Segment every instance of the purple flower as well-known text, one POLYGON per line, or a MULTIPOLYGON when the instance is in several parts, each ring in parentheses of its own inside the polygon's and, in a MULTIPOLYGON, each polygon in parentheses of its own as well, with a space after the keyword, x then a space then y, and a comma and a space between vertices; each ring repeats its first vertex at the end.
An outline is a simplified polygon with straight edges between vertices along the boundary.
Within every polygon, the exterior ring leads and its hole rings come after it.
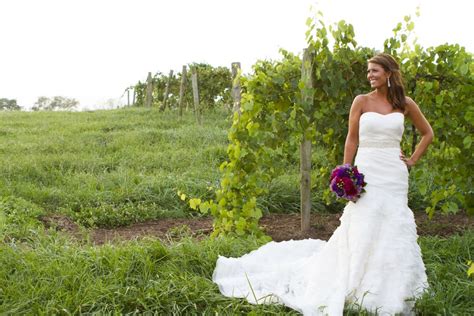
POLYGON ((348 196, 353 196, 357 194, 357 190, 355 186, 354 185, 353 181, 349 178, 343 178, 344 188, 344 190, 348 196))
POLYGON ((332 170, 330 180, 330 189, 338 196, 336 197, 343 198, 355 202, 365 190, 363 188, 366 184, 364 181, 364 175, 358 171, 357 167, 349 164, 345 164, 336 167, 332 170))

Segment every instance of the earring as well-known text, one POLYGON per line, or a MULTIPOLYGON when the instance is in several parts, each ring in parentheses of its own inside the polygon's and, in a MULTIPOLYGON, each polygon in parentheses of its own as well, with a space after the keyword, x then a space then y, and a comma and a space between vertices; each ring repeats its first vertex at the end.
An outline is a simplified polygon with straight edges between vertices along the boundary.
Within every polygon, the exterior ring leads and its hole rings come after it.
POLYGON ((388 88, 392 87, 391 86, 389 77, 387 80, 388 88))

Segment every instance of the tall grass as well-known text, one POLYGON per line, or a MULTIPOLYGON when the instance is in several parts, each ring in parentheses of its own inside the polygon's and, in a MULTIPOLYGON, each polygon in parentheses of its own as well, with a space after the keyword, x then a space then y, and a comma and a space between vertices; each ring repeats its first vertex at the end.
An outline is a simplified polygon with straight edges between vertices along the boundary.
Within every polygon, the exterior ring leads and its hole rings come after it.
POLYGON ((430 285, 429 291, 417 305, 419 310, 427 315, 437 311, 433 314, 452 315, 474 315, 474 278, 467 278, 467 260, 473 260, 474 256, 474 230, 469 230, 462 236, 456 235, 448 238, 430 237, 425 237, 420 239, 420 245, 422 249, 425 264, 430 285))
MULTIPOLYGON (((162 315, 207 314, 219 313, 229 315, 235 312, 261 311, 264 307, 255 307, 243 301, 232 300, 221 296, 211 280, 211 276, 218 254, 233 256, 240 255, 258 246, 258 242, 252 238, 243 240, 231 239, 204 240, 197 243, 187 237, 168 246, 157 240, 146 240, 96 247, 89 245, 80 246, 51 233, 35 239, 28 243, 12 243, 0 244, 0 314, 63 314, 96 313, 101 314, 154 313, 162 315)), ((269 307, 269 311, 285 310, 281 307, 269 307)))
MULTIPOLYGON (((0 314, 77 314, 81 313, 114 314, 141 314, 180 315, 193 314, 216 315, 252 314, 265 315, 284 315, 297 313, 282 306, 254 306, 243 300, 226 298, 220 295, 217 286, 210 280, 218 255, 239 256, 258 247, 262 242, 250 237, 244 239, 226 238, 194 240, 186 235, 186 230, 176 230, 170 243, 166 244, 158 240, 148 239, 96 247, 88 243, 81 245, 50 231, 44 233, 40 228, 29 241, 0 243, 0 314)), ((474 250, 474 231, 468 231, 464 235, 447 238, 420 238, 431 289, 417 303, 416 307, 418 315, 472 315, 474 311, 474 281, 467 278, 465 263, 474 250)), ((346 309, 346 315, 367 314, 362 310, 346 309)))

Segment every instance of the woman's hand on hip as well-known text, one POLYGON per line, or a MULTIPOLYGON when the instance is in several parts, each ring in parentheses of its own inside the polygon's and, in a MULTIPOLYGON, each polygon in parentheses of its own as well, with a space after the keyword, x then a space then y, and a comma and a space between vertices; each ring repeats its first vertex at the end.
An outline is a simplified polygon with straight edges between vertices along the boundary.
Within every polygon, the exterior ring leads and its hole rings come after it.
POLYGON ((403 152, 400 152, 400 158, 409 168, 415 165, 415 161, 414 161, 410 158, 406 158, 403 152))

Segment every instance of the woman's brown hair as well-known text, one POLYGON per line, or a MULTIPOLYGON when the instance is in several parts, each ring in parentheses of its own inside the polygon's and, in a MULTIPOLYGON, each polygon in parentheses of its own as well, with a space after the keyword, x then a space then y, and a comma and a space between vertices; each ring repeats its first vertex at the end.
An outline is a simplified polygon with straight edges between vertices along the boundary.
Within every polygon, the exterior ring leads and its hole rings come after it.
POLYGON ((395 59, 391 55, 383 53, 380 53, 369 59, 368 63, 374 63, 379 65, 383 67, 385 71, 391 73, 390 79, 390 86, 388 89, 388 100, 392 105, 394 109, 399 109, 403 111, 405 110, 406 99, 405 98, 405 91, 399 65, 395 59))

